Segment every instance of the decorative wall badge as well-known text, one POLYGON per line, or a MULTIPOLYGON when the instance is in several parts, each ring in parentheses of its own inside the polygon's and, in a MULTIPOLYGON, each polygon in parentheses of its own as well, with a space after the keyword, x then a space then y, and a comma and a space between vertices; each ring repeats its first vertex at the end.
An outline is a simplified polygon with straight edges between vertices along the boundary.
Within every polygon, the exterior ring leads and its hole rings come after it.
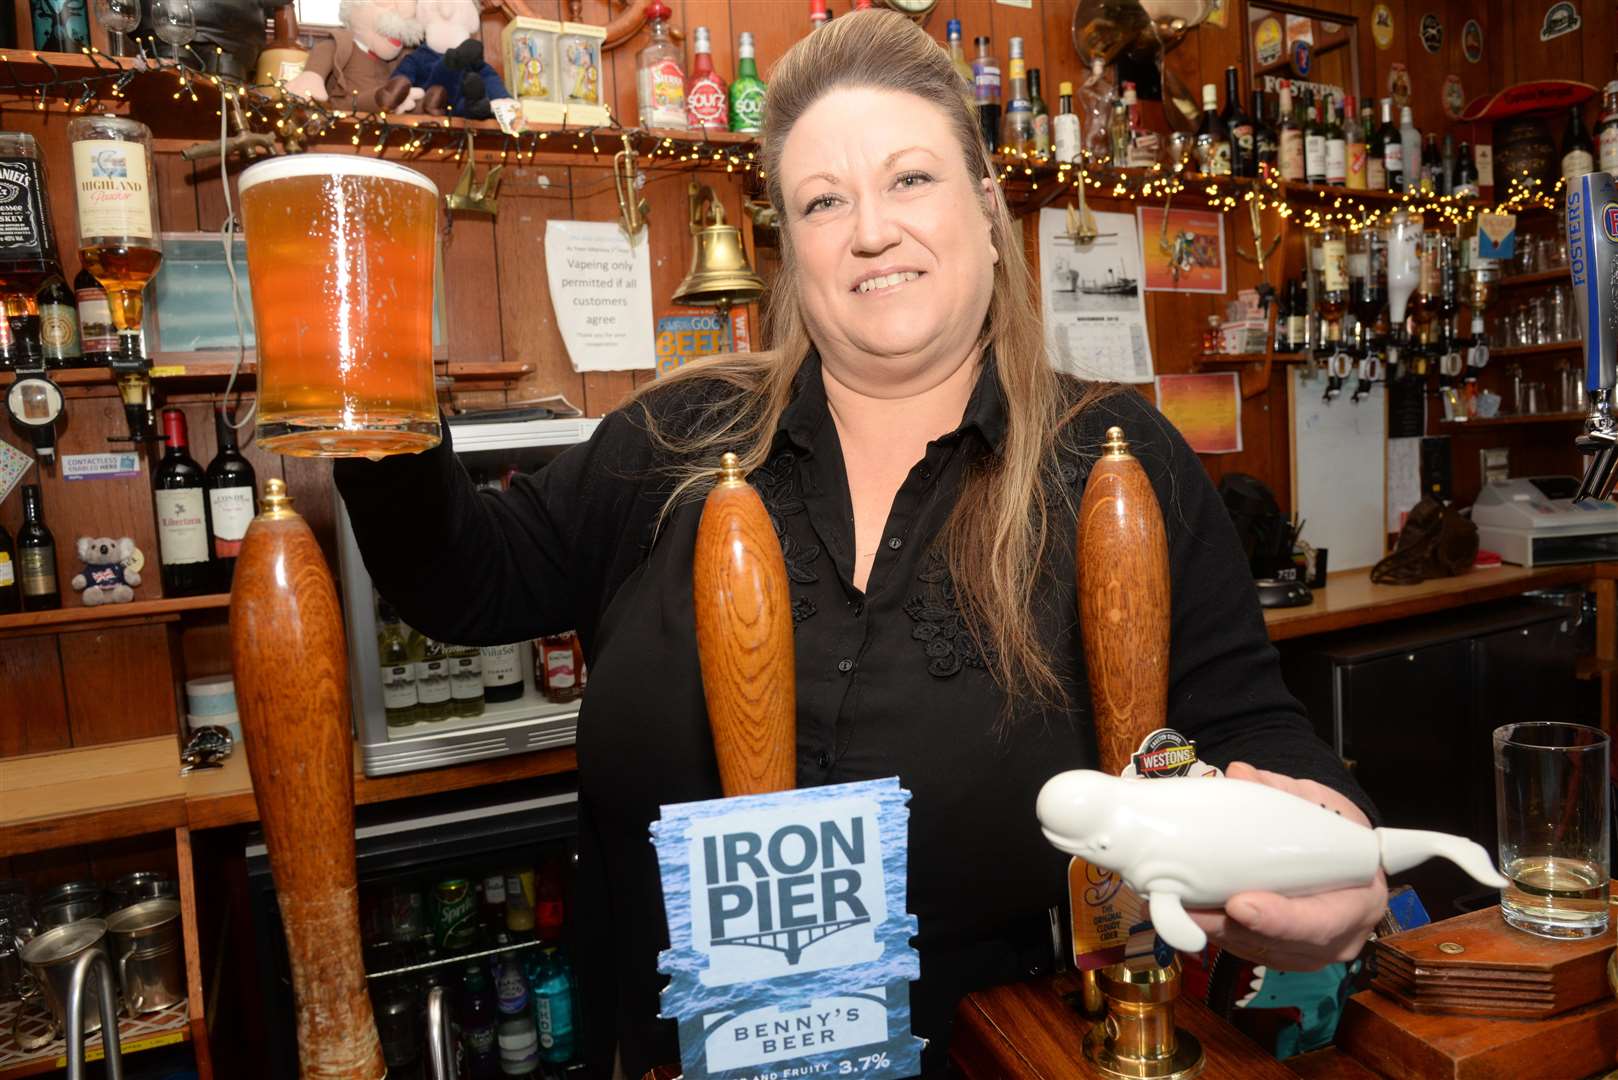
POLYGON ((1567 0, 1562 0, 1552 5, 1546 12, 1539 33, 1539 40, 1546 41, 1576 31, 1581 27, 1582 21, 1575 4, 1567 0))
POLYGON ((1465 107, 1466 99, 1464 88, 1458 75, 1452 73, 1447 75, 1443 84, 1443 100, 1446 114, 1452 118, 1459 118, 1465 107))
POLYGON ((662 996, 661 1015, 677 1021, 685 1080, 751 1080, 766 1076, 857 1075, 917 1076, 923 1040, 912 1035, 907 984, 919 977, 919 956, 908 942, 917 933, 917 919, 905 913, 909 792, 890 779, 666 806, 651 830, 658 857, 671 946, 659 958, 659 971, 672 977, 662 996))
POLYGON ((1443 42, 1443 26, 1438 16, 1432 13, 1423 14, 1420 24, 1420 36, 1423 46, 1428 52, 1437 54, 1441 49, 1443 42))
POLYGON ((1390 48, 1393 40, 1394 32, 1394 20, 1390 9, 1386 3, 1377 3, 1373 10, 1371 20, 1371 30, 1376 47, 1385 50, 1390 48))
POLYGON ((1463 53, 1468 62, 1475 63, 1481 62, 1483 55, 1483 33, 1481 25, 1473 18, 1465 23, 1462 34, 1462 43, 1463 53))
POLYGON ((1312 68, 1312 45, 1306 41, 1299 40, 1292 43, 1291 52, 1291 65, 1295 73, 1301 78, 1307 78, 1312 68))
POLYGON ((1409 105, 1411 94, 1411 82, 1407 66, 1400 62, 1394 62, 1389 66, 1388 81, 1388 95, 1391 99, 1396 118, 1399 109, 1409 105))
POLYGON ((1283 57, 1283 34, 1280 22, 1274 16, 1265 18, 1259 22, 1254 32, 1254 46, 1256 59, 1259 66, 1264 67, 1274 64, 1283 57))

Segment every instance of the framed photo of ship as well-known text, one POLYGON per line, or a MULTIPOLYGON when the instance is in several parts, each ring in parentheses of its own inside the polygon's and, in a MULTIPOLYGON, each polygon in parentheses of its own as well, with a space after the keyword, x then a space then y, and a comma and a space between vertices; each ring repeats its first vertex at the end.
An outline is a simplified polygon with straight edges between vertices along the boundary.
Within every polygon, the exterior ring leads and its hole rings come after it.
POLYGON ((1215 211, 1138 207, 1136 211, 1142 244, 1145 291, 1164 291, 1224 294, 1226 290, 1226 258, 1224 246, 1223 214, 1215 211))

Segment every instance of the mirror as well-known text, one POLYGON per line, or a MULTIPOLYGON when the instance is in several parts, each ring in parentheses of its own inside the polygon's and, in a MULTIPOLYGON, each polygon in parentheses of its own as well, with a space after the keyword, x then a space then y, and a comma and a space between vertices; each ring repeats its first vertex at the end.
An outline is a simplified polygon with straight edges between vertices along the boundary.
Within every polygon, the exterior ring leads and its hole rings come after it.
POLYGON ((1263 89, 1274 99, 1280 80, 1289 80, 1295 89, 1301 86, 1313 90, 1317 99, 1325 92, 1340 100, 1345 95, 1353 95, 1361 104, 1366 100, 1358 79, 1359 25, 1354 18, 1289 4, 1256 0, 1249 4, 1246 49, 1252 77, 1250 88, 1263 89))

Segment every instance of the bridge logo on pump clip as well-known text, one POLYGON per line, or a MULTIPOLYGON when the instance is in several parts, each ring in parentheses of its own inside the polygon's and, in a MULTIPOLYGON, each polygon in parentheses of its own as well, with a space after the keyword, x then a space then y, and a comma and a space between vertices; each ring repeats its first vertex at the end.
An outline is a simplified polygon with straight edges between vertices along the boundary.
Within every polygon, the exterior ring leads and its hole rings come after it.
POLYGON ((1602 226, 1606 236, 1611 241, 1618 242, 1618 203, 1608 203, 1602 209, 1601 216, 1602 226))

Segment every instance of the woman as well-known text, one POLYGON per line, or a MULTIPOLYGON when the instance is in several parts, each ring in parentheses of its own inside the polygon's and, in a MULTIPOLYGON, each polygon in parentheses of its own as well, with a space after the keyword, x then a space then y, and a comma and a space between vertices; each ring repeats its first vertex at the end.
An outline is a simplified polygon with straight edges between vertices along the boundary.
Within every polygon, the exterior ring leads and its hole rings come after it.
MULTIPOLYGON (((772 352, 722 357, 683 369, 606 418, 593 438, 499 496, 476 493, 446 444, 417 458, 340 462, 337 477, 375 583, 409 623, 442 640, 496 644, 577 626, 593 673, 579 722, 581 837, 578 959, 593 1062, 610 1063, 615 1042, 628 1076, 676 1057, 671 1025, 658 1021, 656 955, 666 938, 649 827, 661 804, 712 797, 719 792, 695 649, 690 577, 700 498, 722 451, 737 451, 772 513, 793 587, 800 786, 897 775, 912 792, 909 909, 919 917, 922 978, 912 989, 915 1032, 929 1038, 928 1071, 942 1070, 955 1002, 971 988, 1023 977, 1051 960, 1045 910, 1064 901, 1064 860, 1042 840, 1032 810, 1038 787, 1053 773, 1096 761, 1074 604, 1075 504, 1107 426, 1121 423, 1154 482, 1168 528, 1173 589, 1170 724, 1194 737, 1211 761, 1253 760, 1277 772, 1231 771, 1304 794, 1363 821, 1362 798, 1284 689, 1233 529, 1194 453, 1138 395, 1079 384, 1050 370, 1018 229, 1000 197, 964 87, 938 45, 901 15, 849 14, 798 43, 774 68, 763 137, 770 199, 781 215, 783 265, 770 299, 772 352)), ((1279 967, 1312 968, 1355 954, 1386 902, 1382 885, 1301 900, 1249 894, 1198 918, 1218 942, 1279 967)))

